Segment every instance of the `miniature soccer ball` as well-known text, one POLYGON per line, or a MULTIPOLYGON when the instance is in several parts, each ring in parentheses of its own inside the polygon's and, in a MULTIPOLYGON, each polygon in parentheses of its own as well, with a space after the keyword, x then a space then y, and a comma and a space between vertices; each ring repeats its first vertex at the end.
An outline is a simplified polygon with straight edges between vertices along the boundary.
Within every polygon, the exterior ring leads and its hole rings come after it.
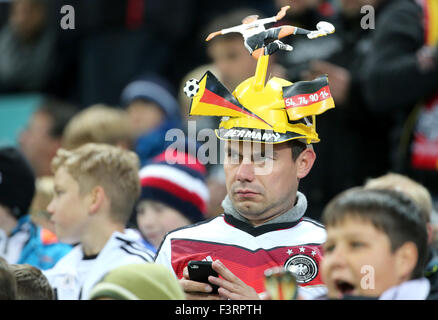
POLYGON ((329 34, 334 33, 335 29, 335 28, 331 23, 324 21, 319 21, 316 26, 317 30, 323 31, 325 33, 329 34))
POLYGON ((197 93, 199 90, 199 83, 197 79, 191 79, 187 81, 183 89, 185 94, 190 98, 194 97, 197 93))

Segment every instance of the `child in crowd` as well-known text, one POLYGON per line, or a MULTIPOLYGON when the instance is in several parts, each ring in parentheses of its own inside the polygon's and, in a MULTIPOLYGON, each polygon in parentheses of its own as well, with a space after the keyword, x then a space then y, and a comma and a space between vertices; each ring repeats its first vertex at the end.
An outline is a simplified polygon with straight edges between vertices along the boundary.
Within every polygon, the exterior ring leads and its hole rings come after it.
POLYGON ((137 206, 137 225, 145 240, 157 249, 166 233, 172 230, 201 221, 205 218, 209 196, 209 192, 205 180, 206 169, 197 159, 189 154, 170 150, 164 152, 153 159, 151 163, 147 165, 140 170, 141 192, 140 200, 137 206))
POLYGON ((334 198, 325 208, 322 219, 327 231, 327 239, 324 245, 324 257, 321 267, 323 280, 328 287, 328 297, 336 299, 347 298, 351 296, 384 299, 423 299, 430 298, 430 282, 423 276, 427 253, 427 234, 425 222, 422 218, 421 210, 408 196, 396 191, 355 188, 346 191, 334 198))
POLYGON ((52 237, 47 237, 47 233, 39 226, 32 221, 29 214, 29 209, 35 193, 35 177, 33 171, 24 156, 18 149, 11 147, 0 148, 0 256, 4 257, 8 263, 29 264, 44 270, 53 267, 57 261, 67 254, 71 249, 70 245, 59 242, 52 237))
POLYGON ((52 163, 52 168, 55 175, 55 183, 54 196, 48 207, 49 212, 55 225, 56 235, 62 241, 73 244, 77 244, 72 251, 57 263, 54 267, 45 273, 51 285, 57 293, 57 299, 87 299, 91 288, 109 271, 125 264, 153 262, 153 254, 137 243, 136 240, 124 233, 125 226, 133 209, 140 192, 140 186, 138 176, 139 161, 135 153, 110 145, 89 143, 73 150, 60 149, 52 163))

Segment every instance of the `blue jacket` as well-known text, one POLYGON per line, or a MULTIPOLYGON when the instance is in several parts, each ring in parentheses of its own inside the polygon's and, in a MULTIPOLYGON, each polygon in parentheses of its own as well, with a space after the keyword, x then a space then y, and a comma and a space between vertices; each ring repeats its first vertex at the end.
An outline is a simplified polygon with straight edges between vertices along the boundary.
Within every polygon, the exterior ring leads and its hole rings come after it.
POLYGON ((29 264, 43 270, 52 268, 57 262, 61 258, 69 252, 72 248, 72 246, 64 243, 57 242, 56 239, 44 237, 44 233, 43 229, 32 222, 29 215, 25 215, 19 219, 18 224, 12 233, 12 235, 17 232, 29 232, 29 237, 22 250, 17 264, 29 264))

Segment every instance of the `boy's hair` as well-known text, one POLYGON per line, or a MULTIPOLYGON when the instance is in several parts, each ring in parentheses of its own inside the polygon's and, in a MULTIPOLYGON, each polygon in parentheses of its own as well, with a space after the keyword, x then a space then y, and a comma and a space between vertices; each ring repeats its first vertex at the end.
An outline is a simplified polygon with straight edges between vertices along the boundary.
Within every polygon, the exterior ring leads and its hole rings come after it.
POLYGON ((27 264, 11 264, 10 269, 15 276, 16 281, 17 285, 17 300, 55 300, 55 296, 54 292, 47 279, 41 271, 37 268, 27 264))
POLYGON ((412 198, 421 209, 422 216, 428 224, 430 221, 433 208, 431 196, 429 192, 424 186, 408 177, 403 175, 390 172, 382 176, 375 178, 367 180, 365 184, 365 189, 389 189, 399 191, 404 193, 412 198))
POLYGON ((110 210, 113 221, 125 224, 132 212, 134 205, 140 194, 140 183, 138 174, 139 170, 139 158, 134 152, 122 149, 118 147, 102 144, 88 143, 76 149, 72 150, 59 149, 56 155, 52 161, 52 169, 54 173, 61 167, 65 167, 69 173, 79 184, 80 193, 83 194, 90 192, 95 186, 101 186, 105 191, 106 195, 110 201, 110 210))
POLYGON ((17 288, 16 281, 14 277, 14 275, 11 271, 8 264, 4 258, 0 257, 0 300, 16 300, 17 292, 17 288))
POLYGON ((63 138, 63 147, 67 149, 74 149, 86 143, 104 143, 114 145, 121 142, 131 145, 132 139, 132 132, 128 115, 125 110, 119 109, 102 104, 97 104, 85 109, 73 117, 66 126, 63 138))
POLYGON ((324 210, 322 218, 323 224, 328 228, 339 224, 349 217, 356 217, 371 223, 378 229, 387 234, 391 244, 391 251, 394 252, 406 242, 412 242, 416 245, 418 252, 418 258, 416 266, 412 272, 411 279, 419 278, 423 276, 423 272, 427 256, 427 237, 426 224, 422 217, 421 210, 410 197, 398 191, 381 189, 375 189, 353 188, 340 194, 330 201, 324 210))
POLYGON ((35 194, 33 198, 30 210, 31 215, 43 217, 49 220, 51 215, 47 212, 47 208, 53 196, 54 192, 54 176, 41 176, 36 179, 35 184, 35 194))

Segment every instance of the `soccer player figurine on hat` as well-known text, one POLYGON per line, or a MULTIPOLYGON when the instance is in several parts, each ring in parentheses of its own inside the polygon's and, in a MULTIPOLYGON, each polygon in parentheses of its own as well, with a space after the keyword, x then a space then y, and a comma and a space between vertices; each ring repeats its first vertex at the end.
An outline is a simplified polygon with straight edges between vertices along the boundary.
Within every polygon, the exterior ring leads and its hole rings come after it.
POLYGON ((299 183, 312 169, 316 156, 311 144, 320 140, 316 130, 316 116, 334 107, 334 102, 329 89, 327 76, 323 75, 312 81, 291 82, 274 76, 266 81, 267 70, 270 54, 258 57, 255 75, 243 81, 231 92, 208 70, 199 81, 193 79, 186 84, 185 91, 192 98, 189 115, 220 116, 222 120, 215 132, 217 137, 224 142, 224 167, 227 195, 221 204, 225 213, 212 219, 169 232, 164 239, 158 251, 155 261, 168 267, 179 279, 188 299, 257 299, 266 291, 264 271, 269 268, 281 267, 295 273, 300 297, 307 299, 324 294, 326 290, 321 280, 319 269, 322 256, 321 244, 325 242, 326 234, 324 227, 318 223, 305 217, 307 206, 306 196, 298 190, 299 183), (212 261, 212 269, 220 276, 209 275, 207 283, 193 280, 187 267, 190 260, 212 261), (212 285, 219 286, 218 292, 214 294, 212 285))
POLYGON ((311 31, 301 28, 293 26, 283 26, 266 30, 264 26, 265 24, 277 22, 283 18, 290 6, 283 6, 277 14, 278 15, 268 18, 259 20, 257 15, 251 15, 243 19, 241 25, 220 30, 209 34, 205 41, 209 41, 217 36, 233 32, 238 32, 243 35, 245 46, 253 57, 257 59, 262 55, 271 55, 278 50, 292 51, 293 50, 292 46, 283 43, 279 39, 293 34, 306 35, 310 39, 312 39, 334 33, 335 29, 333 25, 327 22, 322 21, 317 24, 317 30, 311 31), (274 39, 274 41, 265 46, 265 40, 269 39, 274 39))

